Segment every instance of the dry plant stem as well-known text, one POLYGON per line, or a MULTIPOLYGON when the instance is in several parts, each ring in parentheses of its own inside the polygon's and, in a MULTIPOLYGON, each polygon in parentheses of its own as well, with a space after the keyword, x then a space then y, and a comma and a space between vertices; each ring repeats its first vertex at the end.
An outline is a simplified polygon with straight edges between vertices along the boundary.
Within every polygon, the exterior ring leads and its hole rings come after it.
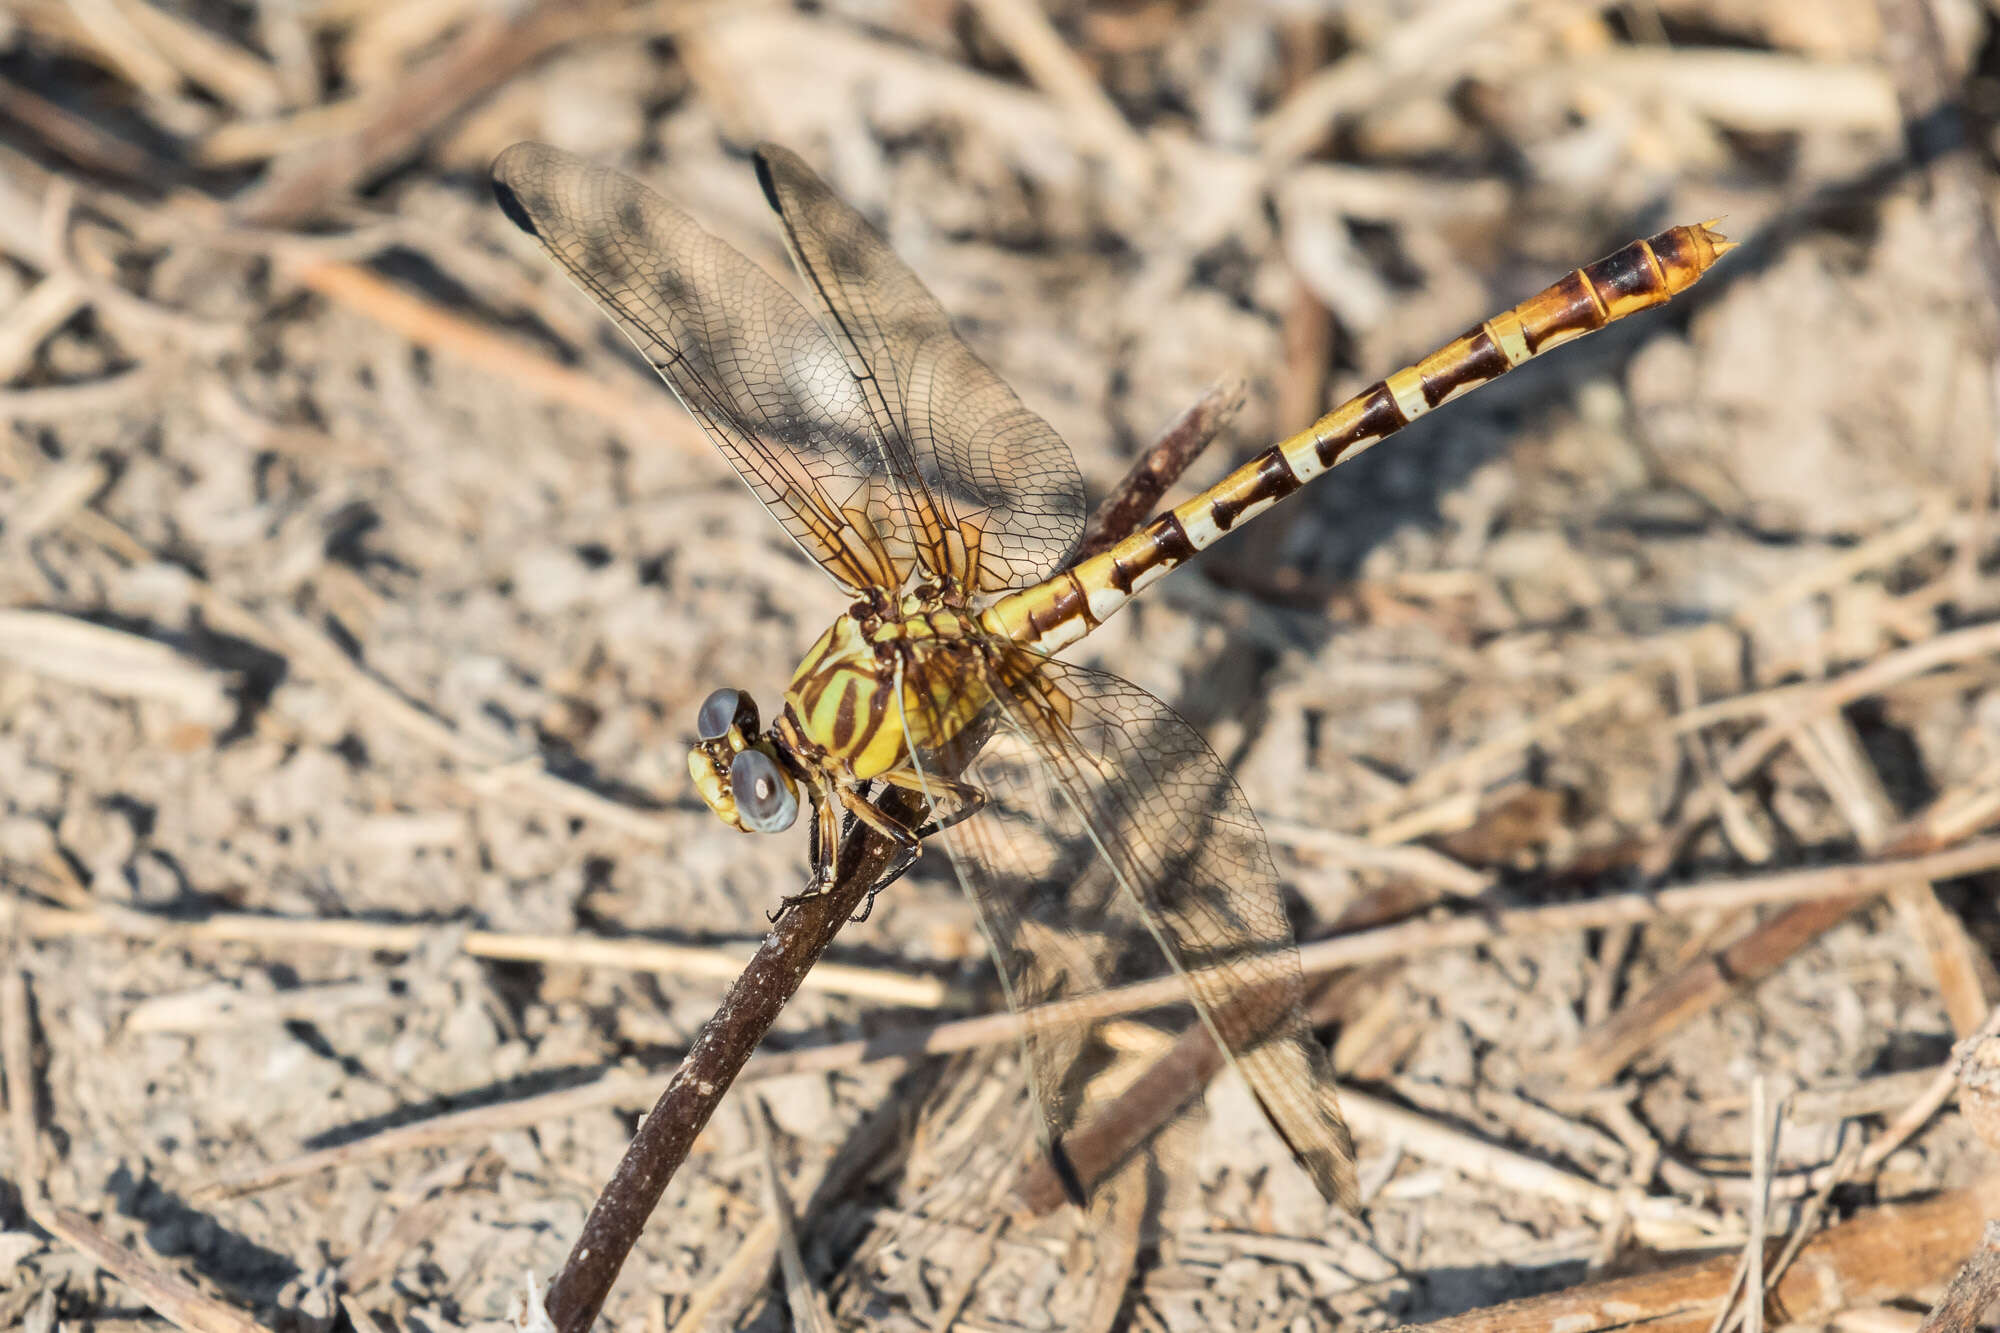
POLYGON ((0 975, 0 1076, 0 1086, 4 1086, 9 1134, 13 1147, 13 1170, 25 1207, 34 1212, 41 1200, 43 1167, 36 1116, 37 1092, 34 1070, 29 991, 25 973, 11 964, 0 975))
POLYGON ((133 1291, 147 1308, 176 1327, 210 1333, 267 1333, 267 1327, 207 1294, 166 1267, 118 1243, 83 1214, 72 1209, 44 1207, 34 1219, 56 1237, 92 1261, 107 1274, 133 1291))
POLYGON ((1127 122, 1090 67, 1063 41, 1042 6, 1032 0, 972 0, 971 7, 1020 63, 1023 69, 1076 126, 1081 139, 1110 163, 1129 185, 1144 182, 1151 157, 1146 140, 1127 122))
POLYGON ((1152 516, 1162 496, 1192 462, 1238 414, 1246 401, 1247 388, 1241 378, 1231 377, 1214 383, 1168 427, 1135 462, 1114 490, 1092 515, 1071 562, 1082 560, 1104 551, 1152 516))
POLYGON ((155 159, 93 123, 13 82, 0 81, 0 113, 32 132, 45 145, 83 167, 132 179, 143 179, 157 167, 155 159))
MULTIPOLYGON (((897 853, 894 844, 870 831, 857 829, 843 840, 833 880, 826 893, 800 903, 777 923, 700 1032, 593 1207, 564 1266, 551 1282, 544 1307, 561 1333, 582 1333, 594 1322, 624 1262, 667 1186, 731 1084, 840 927, 857 911, 869 888, 888 870, 897 853)), ((921 812, 905 792, 892 791, 880 803, 890 817, 913 827, 921 812)))
MULTIPOLYGON (((1548 710, 1502 730, 1433 767, 1404 788, 1363 808, 1359 821, 1370 839, 1386 843, 1405 841, 1399 830, 1424 824, 1432 807, 1459 799, 1459 792, 1486 781, 1498 766, 1516 762, 1521 751, 1579 725, 1625 699, 1635 689, 1650 687, 1668 653, 1700 653, 1734 644, 1736 635, 1806 598, 1821 595, 1875 569, 1896 563, 1945 539, 1962 540, 1970 525, 1943 504, 1928 505, 1908 520, 1741 603, 1724 619, 1658 639, 1654 647, 1632 666, 1586 686, 1548 710)), ((1818 709, 1837 708, 1887 684, 1881 664, 1901 658, 1891 679, 1900 680, 1938 664, 1934 646, 1968 632, 1959 631, 1917 646, 1927 652, 1917 661, 1911 649, 1893 654, 1834 683, 1815 687, 1818 709)), ((1950 644, 1953 661, 1992 651, 1995 645, 1981 641, 1950 644)), ((1675 725, 1694 726, 1704 710, 1692 710, 1675 725)), ((1724 780, 1739 781, 1755 769, 1754 762, 1740 775, 1725 770, 1724 780)), ((1672 848, 1666 848, 1663 864, 1651 873, 1662 873, 1672 862, 1672 848)), ((1781 733, 1768 744, 1774 750, 1781 733)))
MULTIPOLYGON (((700 1032, 592 1209, 564 1267, 551 1282, 544 1307, 561 1333, 582 1333, 594 1322, 624 1261, 670 1181, 723 1096, 818 958, 888 869, 897 853, 893 843, 849 821, 828 891, 798 905, 779 920, 700 1032)), ((1193 431, 1189 443, 1165 449, 1158 468, 1134 469, 1140 485, 1160 477, 1163 490, 1214 436, 1193 431)), ((890 819, 915 828, 923 812, 909 794, 892 788, 879 803, 890 819)), ((1099 516, 1120 516, 1133 509, 1130 527, 1136 527, 1149 506, 1124 506, 1123 486, 1099 516)), ((1114 542, 1128 534, 1102 523, 1093 527, 1114 542)))
POLYGON ((1973 1333, 1985 1313, 2000 1302, 2000 1220, 1987 1222, 1979 1249, 1965 1263, 1919 1329, 1919 1333, 1973 1333))
POLYGON ((498 11, 475 19, 448 49, 410 73, 359 130, 329 143, 315 143, 273 163, 264 180, 235 202, 231 211, 239 224, 277 227, 301 222, 382 168, 415 149, 425 136, 473 99, 504 82, 546 52, 577 35, 592 6, 577 0, 526 7, 515 17, 498 11))
MULTIPOLYGON (((1786 906, 1720 950, 1681 968, 1579 1040, 1570 1064, 1570 1075, 1580 1085, 1595 1085, 1610 1079, 1627 1063, 1694 1016, 1723 1002, 1736 991, 1768 976, 1806 946, 1872 900, 1874 892, 1841 895, 1830 891, 1826 896, 1786 906)), ((1912 817, 1885 839, 1878 854, 1882 858, 1921 856, 1973 831, 1961 821, 1940 829, 1925 812, 1912 817)), ((1945 804, 1941 797, 1932 810, 1945 804)))
MULTIPOLYGON (((1821 1321, 1841 1309, 1899 1298, 1944 1279, 1977 1239, 2000 1178, 1993 1178, 1913 1204, 1885 1204, 1808 1240, 1765 1299, 1767 1325, 1821 1321)), ((1641 1275, 1610 1280, 1495 1306, 1423 1325, 1424 1333, 1541 1333, 1556 1328, 1575 1333, 1642 1328, 1648 1333, 1702 1333, 1714 1318, 1717 1304, 1725 1299, 1741 1256, 1730 1253, 1641 1275)))
POLYGON ((608 388, 602 378, 561 364, 518 338, 456 314, 361 265, 301 253, 286 265, 287 276, 322 296, 363 313, 417 345, 444 354, 563 405, 595 414, 616 427, 630 429, 706 460, 714 453, 693 422, 651 393, 643 397, 608 388))
POLYGON ((131 1289, 149 1309, 179 1327, 229 1333, 260 1333, 264 1326, 205 1293, 169 1269, 117 1243, 85 1215, 70 1209, 53 1207, 46 1195, 36 1110, 40 1096, 33 1064, 29 990, 24 972, 10 966, 0 974, 0 1072, 4 1072, 8 1125, 22 1205, 34 1222, 131 1289))
MULTIPOLYGON (((1308 977, 1343 967, 1544 934, 1647 922, 1774 901, 1810 900, 1815 895, 1846 896, 1914 874, 1948 878, 2000 867, 2000 838, 1905 862, 1828 868, 1686 886, 1652 893, 1629 893, 1580 902, 1431 920, 1414 920, 1302 945, 1300 955, 1308 977)), ((319 1171, 412 1149, 449 1143, 612 1105, 644 1105, 648 1076, 615 1073, 583 1086, 453 1113, 383 1131, 360 1140, 219 1179, 196 1196, 201 1199, 254 1191, 319 1171)), ((871 1038, 759 1055, 743 1069, 742 1077, 771 1078, 958 1051, 1018 1039, 1020 1019, 1000 1012, 885 1032, 871 1038)), ((1089 1021, 1150 1008, 1177 1000, 1178 978, 1124 987, 1050 1009, 1050 1021, 1089 1021)), ((0 934, 9 928, 8 904, 0 899, 0 934)))
MULTIPOLYGON (((1118 1096, 1096 1112, 1064 1142, 1077 1174, 1086 1181, 1097 1181, 1166 1126, 1193 1097, 1199 1096, 1224 1065, 1222 1054, 1206 1025, 1197 1024, 1189 1028, 1118 1096)), ((1314 1029, 1324 1028, 1349 1010, 1357 993, 1394 965, 1380 963, 1325 976, 1309 986, 1309 1022, 1314 1029)), ((1437 893, 1393 885, 1372 893, 1333 923, 1332 934, 1340 935, 1413 914, 1436 900, 1437 893)), ((1023 1169, 1014 1190, 1023 1207, 1036 1216, 1052 1213, 1066 1202, 1064 1187, 1046 1156, 1038 1153, 1023 1169)))
POLYGON ((795 1211, 782 1181, 771 1132, 769 1107, 760 1098, 752 1097, 746 1113, 755 1147, 762 1162, 766 1180, 767 1207, 776 1224, 778 1256, 794 1327, 804 1333, 826 1333, 827 1323, 820 1295, 811 1284, 800 1249, 795 1211))
MULTIPOLYGON (((1857 1175, 1867 1175, 1879 1168, 1892 1153, 1934 1117, 1951 1099, 1957 1089, 1957 1071, 1951 1064, 1941 1069, 1921 1095, 1910 1102, 1885 1126, 1883 1132, 1861 1153, 1856 1170, 1857 1175)), ((1996 1006, 1979 1032, 1968 1040, 1975 1040, 2000 1034, 2000 1006, 1996 1006)))
POLYGON ((1571 1076, 1579 1085, 1599 1085, 1694 1016, 1717 1005, 1736 991, 1768 976, 1807 945, 1863 906, 1869 898, 1851 897, 1799 903, 1783 909, 1718 952, 1698 960, 1657 985, 1580 1041, 1571 1060, 1571 1076))
MULTIPOLYGON (((184 921, 123 909, 63 908, 9 900, 0 904, 0 934, 36 940, 104 936, 140 941, 171 941, 175 944, 247 942, 262 950, 325 949, 403 953, 440 945, 450 933, 446 927, 427 924, 391 924, 343 919, 305 920, 225 913, 197 921, 184 921)), ((745 960, 739 950, 689 946, 642 939, 604 939, 467 930, 450 938, 460 952, 474 958, 648 972, 726 981, 739 974, 745 960)), ((925 1009, 945 1007, 953 1000, 950 985, 933 978, 850 965, 821 964, 804 983, 810 989, 865 998, 885 1005, 925 1009)))

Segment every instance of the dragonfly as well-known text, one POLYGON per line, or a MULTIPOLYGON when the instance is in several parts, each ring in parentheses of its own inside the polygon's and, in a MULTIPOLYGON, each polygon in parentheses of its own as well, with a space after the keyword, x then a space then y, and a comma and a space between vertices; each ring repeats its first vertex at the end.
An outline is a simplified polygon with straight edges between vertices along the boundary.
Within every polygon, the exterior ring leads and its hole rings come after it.
POLYGON ((747 691, 720 688, 702 702, 689 755, 690 780, 717 817, 743 832, 783 832, 809 806, 810 895, 828 887, 846 819, 889 839, 900 851, 877 892, 935 839, 975 904, 1009 1004, 1020 1017, 1043 1150, 1073 1202, 1094 1188, 1064 1147, 1088 1110, 1090 1067, 1077 1026, 1045 1016, 1133 980, 1177 974, 1186 999, 1321 1195, 1351 1211, 1358 1207, 1355 1152, 1325 1050, 1305 1016, 1306 987, 1273 856, 1252 809, 1221 759, 1169 705, 1123 678, 1056 658, 1148 587, 1251 518, 1445 402, 1562 343, 1664 302, 1693 284, 1732 245, 1707 223, 1671 228, 1584 267, 1357 395, 1096 555, 1071 562, 1086 521, 1082 476, 1068 447, 957 334, 945 309, 870 224, 791 151, 768 143, 754 150, 756 176, 777 218, 809 306, 685 211, 627 175, 546 145, 522 142, 497 157, 491 175, 499 206, 614 320, 784 529, 850 601, 800 663, 768 728, 747 691), (924 817, 913 827, 880 805, 891 788, 913 794, 924 817))

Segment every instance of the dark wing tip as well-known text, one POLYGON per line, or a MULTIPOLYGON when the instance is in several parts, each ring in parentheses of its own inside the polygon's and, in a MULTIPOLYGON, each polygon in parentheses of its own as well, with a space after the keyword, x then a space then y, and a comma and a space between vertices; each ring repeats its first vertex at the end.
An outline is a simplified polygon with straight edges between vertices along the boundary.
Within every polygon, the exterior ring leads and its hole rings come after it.
POLYGON ((1088 1191, 1074 1162, 1064 1147, 1059 1136, 1051 1134, 1046 1145, 1049 1163, 1068 1201, 1079 1209, 1088 1208, 1088 1191))
POLYGON ((495 198, 504 215, 523 232, 540 239, 540 235, 533 220, 512 188, 506 183, 496 178, 492 182, 495 198))
POLYGON ((766 142, 757 145, 753 151, 753 159, 757 180, 769 206, 782 216, 784 209, 779 197, 772 163, 774 158, 785 151, 776 145, 766 142))
POLYGON ((511 146, 496 157, 491 167, 490 182, 497 203, 508 220, 524 232, 539 239, 542 235, 513 185, 532 159, 540 157, 546 150, 539 144, 524 142, 511 146))

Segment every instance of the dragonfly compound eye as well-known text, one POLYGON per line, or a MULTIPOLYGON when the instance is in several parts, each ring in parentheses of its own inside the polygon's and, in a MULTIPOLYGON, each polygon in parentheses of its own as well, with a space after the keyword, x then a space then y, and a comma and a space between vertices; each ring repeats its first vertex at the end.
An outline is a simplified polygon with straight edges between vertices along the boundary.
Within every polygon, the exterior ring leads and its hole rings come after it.
POLYGON ((699 708, 697 723, 697 738, 706 741, 718 740, 728 735, 731 727, 739 727, 746 737, 755 734, 758 728, 758 713, 753 700, 744 692, 729 688, 720 688, 711 693, 699 708))
POLYGON ((790 780, 769 756, 758 750, 746 750, 737 756, 731 766, 730 783, 737 811, 744 827, 759 832, 778 832, 790 827, 799 812, 796 792, 790 780))

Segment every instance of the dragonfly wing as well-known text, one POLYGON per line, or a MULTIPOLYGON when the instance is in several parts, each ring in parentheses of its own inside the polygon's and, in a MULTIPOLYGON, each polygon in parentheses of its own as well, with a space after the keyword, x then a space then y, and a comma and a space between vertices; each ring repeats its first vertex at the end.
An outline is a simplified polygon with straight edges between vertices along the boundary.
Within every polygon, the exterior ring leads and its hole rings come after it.
POLYGON ((900 585, 903 573, 879 532, 891 484, 877 422, 842 352, 807 310, 767 274, 676 206, 622 173, 542 144, 521 143, 503 152, 492 167, 496 196, 510 220, 535 237, 577 284, 593 297, 664 379, 753 490, 799 543, 834 579, 852 591, 900 585))
POLYGON ((1071 1201, 1082 1205, 1096 1180, 1080 1180, 1062 1146, 1085 1116, 1088 1069, 1082 1057, 1090 1034, 1084 1025, 1047 1018, 1047 1005, 1085 999, 1120 981, 1143 977, 1148 953, 1157 967, 1158 953, 1130 913, 1121 911, 1116 882, 1058 787, 1049 780, 1034 739, 996 710, 987 716, 987 734, 968 733, 927 759, 961 774, 985 799, 980 810, 936 835, 976 907, 1011 1009, 1026 1019, 1022 1042, 1029 1081, 1041 1114, 1043 1143, 1071 1201))
MULTIPOLYGON (((996 702, 995 739, 967 763, 966 779, 988 793, 989 807, 943 833, 957 869, 978 900, 1019 1006, 1076 998, 1135 977, 1134 940, 1104 925, 1122 917, 1137 922, 1155 974, 1167 967, 1181 975, 1205 1025, 1243 1076, 1273 1125, 1325 1197, 1351 1209, 1357 1202, 1354 1147, 1336 1098, 1328 1057, 1305 1020, 1304 979, 1264 832, 1227 769, 1195 731, 1163 702, 1129 682, 1006 645, 991 644, 988 687, 996 702)), ((1054 1142, 1071 1131, 1079 1111, 1068 1049, 1050 1032, 1030 1030, 1030 1054, 1054 1142)))
POLYGON ((892 454, 891 469, 902 477, 906 524, 926 565, 977 590, 992 591, 1035 583, 1059 569, 1081 534, 1085 511, 1081 479, 1068 446, 955 334, 944 308, 863 217, 831 191, 794 153, 768 143, 757 150, 759 175, 768 199, 782 220, 795 263, 845 354, 892 454))

